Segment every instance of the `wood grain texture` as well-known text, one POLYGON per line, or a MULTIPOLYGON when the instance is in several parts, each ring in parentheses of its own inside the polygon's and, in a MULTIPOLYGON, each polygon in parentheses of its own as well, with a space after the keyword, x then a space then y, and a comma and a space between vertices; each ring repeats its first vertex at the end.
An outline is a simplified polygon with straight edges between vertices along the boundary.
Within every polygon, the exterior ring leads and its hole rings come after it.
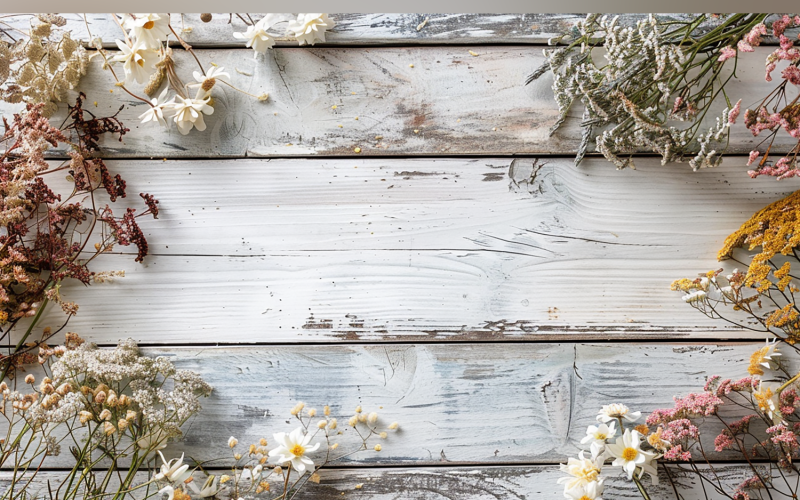
MULTIPOLYGON (((69 327, 98 342, 111 343, 126 335, 147 343, 238 342, 425 341, 472 341, 610 338, 760 338, 757 334, 702 317, 668 287, 673 280, 720 267, 734 268, 735 262, 718 263, 715 255, 725 238, 757 210, 791 192, 794 185, 768 178, 749 179, 742 158, 731 157, 719 168, 692 173, 685 165, 661 166, 656 159, 641 159, 638 170, 617 171, 601 159, 593 159, 576 169, 568 159, 422 159, 130 161, 109 162, 112 171, 123 173, 131 193, 152 192, 162 201, 159 220, 141 220, 152 253, 141 266, 127 255, 106 255, 95 263, 93 269, 124 269, 128 276, 112 284, 64 286, 63 295, 84 305, 69 327), (232 320, 240 333, 230 332, 232 320)), ((56 309, 45 323, 57 326, 64 318, 56 309)), ((139 197, 132 196, 128 206, 138 207, 139 197)))
MULTIPOLYGON (((320 484, 308 484, 295 498, 299 500, 333 500, 337 499, 392 500, 552 500, 564 498, 563 487, 556 482, 563 474, 554 466, 483 466, 479 467, 423 467, 405 468, 327 469, 320 471, 320 484)), ((639 500, 641 496, 632 484, 612 468, 605 483, 604 498, 639 500)), ((702 487, 695 475, 675 478, 684 500, 720 500, 727 497, 718 494, 706 483, 709 493, 708 498, 702 494, 702 487)), ((717 478, 730 491, 751 475, 746 465, 722 465, 714 468, 717 478)), ((654 499, 671 500, 675 498, 672 490, 668 485, 666 476, 662 472, 661 483, 658 487, 649 486, 648 490, 654 499)), ((57 484, 61 477, 57 472, 39 473, 32 491, 47 492, 46 485, 48 481, 57 484)), ((0 472, 0 487, 4 487, 10 480, 9 474, 0 472)), ((773 493, 773 500, 781 500, 790 498, 773 493)), ((205 477, 197 473, 195 480, 200 481, 205 477)), ((707 468, 702 468, 703 472, 712 474, 707 468)), ((142 498, 134 493, 133 498, 142 498)), ((142 482, 148 480, 142 475, 142 482)))
MULTIPOLYGON (((131 98, 115 87, 110 72, 101 70, 98 57, 79 86, 89 97, 89 110, 100 115, 112 115, 125 103, 118 117, 132 130, 121 143, 111 138, 104 142, 104 154, 110 157, 191 158, 203 157, 370 156, 435 156, 539 154, 574 154, 580 144, 580 106, 576 106, 568 123, 551 136, 547 132, 558 116, 548 75, 525 87, 524 78, 544 61, 540 48, 529 46, 483 46, 472 57, 467 47, 342 48, 277 48, 254 59, 250 50, 198 50, 199 59, 227 68, 235 85, 255 95, 268 92, 271 98, 264 103, 219 84, 215 92, 214 114, 205 118, 207 130, 182 136, 174 126, 167 130, 154 123, 140 124, 139 117, 149 105, 131 98)), ((738 62, 739 79, 726 86, 729 96, 766 96, 775 86, 763 80, 763 61, 770 49, 763 47, 738 62)), ((733 128, 729 153, 748 153, 759 142, 741 123, 733 128)), ((186 52, 176 51, 179 71, 188 82, 196 65, 186 52)), ((779 134, 772 151, 788 150, 797 142, 786 134, 779 134)), ((19 105, 0 107, 3 114, 19 109, 19 105)), ((709 115, 712 122, 718 114, 715 110, 709 115)), ((787 92, 792 97, 797 91, 794 87, 787 92)))
MULTIPOLYGON (((169 356, 178 368, 196 371, 215 389, 211 397, 203 401, 203 410, 185 428, 185 439, 167 447, 166 456, 184 453, 196 460, 220 459, 219 468, 233 461, 227 438, 235 435, 243 450, 263 437, 274 444, 273 433, 290 431, 299 426, 288 412, 299 400, 320 411, 327 403, 340 424, 340 453, 357 449, 362 442, 346 424, 358 404, 367 412, 378 411, 380 426, 399 421, 399 429, 380 442, 383 450, 361 452, 340 462, 365 465, 556 464, 577 453, 580 440, 604 403, 622 402, 644 414, 673 405, 672 396, 701 390, 707 376, 714 374, 737 379, 745 375, 751 352, 764 344, 663 344, 639 345, 631 343, 584 344, 547 344, 488 344, 304 346, 144 349, 145 354, 169 356)), ((720 430, 712 418, 703 426, 711 441, 720 430)), ((48 463, 48 467, 64 466, 71 456, 59 456, 48 463)), ((783 354, 790 370, 796 369, 797 359, 787 351, 783 354)), ((724 413, 733 419, 743 416, 745 410, 734 407, 724 413)), ((231 328, 233 336, 244 333, 231 328)))
MULTIPOLYGON (((401 44, 405 45, 432 44, 442 45, 471 43, 480 44, 510 43, 545 44, 549 38, 566 32, 586 16, 578 14, 536 14, 437 14, 333 13, 329 16, 335 21, 336 27, 326 37, 326 45, 380 45, 401 44), (421 30, 416 29, 427 19, 421 30)), ((244 42, 233 38, 232 33, 246 31, 246 26, 236 15, 232 18, 227 14, 214 14, 214 19, 209 23, 202 22, 197 13, 178 14, 172 13, 171 21, 176 30, 189 26, 192 30, 182 35, 192 46, 210 48, 244 48, 244 42)), ((114 40, 121 37, 121 30, 108 14, 88 14, 89 27, 93 36, 102 38, 106 47, 115 48, 114 40)), ((69 20, 66 28, 72 31, 77 38, 88 39, 88 32, 82 14, 61 14, 69 20)), ((276 36, 276 46, 296 46, 298 42, 283 35, 285 24, 269 31, 276 36)), ((25 30, 30 26, 30 17, 18 17, 4 20, 15 27, 25 30)), ((641 14, 622 14, 619 22, 624 25, 633 24, 645 16, 641 14)), ((688 14, 658 14, 665 19, 682 20, 690 18, 688 14)), ((259 20, 264 14, 251 14, 254 19, 259 20)))

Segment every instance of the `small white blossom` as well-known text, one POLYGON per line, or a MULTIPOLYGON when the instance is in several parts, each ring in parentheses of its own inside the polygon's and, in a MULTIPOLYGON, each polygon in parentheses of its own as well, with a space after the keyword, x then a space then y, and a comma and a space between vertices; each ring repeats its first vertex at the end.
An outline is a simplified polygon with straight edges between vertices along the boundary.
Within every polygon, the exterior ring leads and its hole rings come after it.
POLYGON ((583 485, 579 485, 571 489, 565 489, 564 496, 569 499, 578 500, 603 500, 601 496, 604 488, 603 481, 603 477, 598 480, 583 485))
POLYGON ((230 74, 224 71, 224 68, 220 67, 212 66, 205 75, 198 71, 194 71, 193 74, 196 82, 188 85, 199 87, 195 99, 203 99, 209 97, 213 88, 218 80, 230 83, 230 74))
POLYGON ((157 122, 163 126, 167 127, 167 124, 164 113, 166 111, 171 111, 171 103, 167 102, 167 98, 168 88, 165 88, 163 92, 156 98, 152 98, 151 101, 152 106, 147 109, 144 113, 139 116, 142 122, 145 123, 152 121, 157 122))
POLYGON ((641 417, 641 412, 631 412, 628 407, 622 404, 612 404, 608 405, 604 405, 598 414, 596 418, 598 422, 605 423, 620 418, 633 423, 641 417))
POLYGON ((581 444, 592 444, 596 443, 600 445, 601 449, 605 446, 606 440, 612 438, 616 433, 616 422, 612 420, 609 425, 602 423, 598 426, 590 425, 587 430, 586 435, 581 441, 581 444))
POLYGON ((558 484, 565 484, 565 492, 598 481, 602 467, 603 457, 586 458, 585 453, 580 451, 577 459, 570 457, 566 465, 561 463, 560 468, 561 471, 570 475, 566 477, 562 477, 558 479, 558 484))
POLYGON ((176 124, 180 133, 186 136, 194 127, 201 131, 206 130, 206 125, 203 118, 203 114, 210 115, 214 113, 214 108, 209 105, 209 99, 199 99, 183 98, 176 95, 175 102, 172 106, 173 120, 176 124))
POLYGON ((141 41, 137 40, 130 46, 120 40, 116 40, 116 43, 121 52, 111 60, 123 63, 123 67, 125 74, 125 83, 128 84, 134 81, 141 84, 147 82, 150 76, 155 70, 155 66, 158 61, 158 55, 156 51, 148 47, 141 41))
POLYGON ((641 434, 635 430, 626 429, 623 435, 618 438, 614 443, 607 445, 608 452, 614 459, 611 465, 622 467, 630 480, 638 467, 641 469, 639 477, 646 472, 652 475, 654 485, 657 484, 657 474, 655 469, 650 463, 657 457, 653 453, 644 451, 640 448, 641 442, 641 434))
POLYGON ((308 469, 313 472, 315 466, 313 461, 306 456, 307 452, 312 452, 318 449, 321 444, 318 443, 311 447, 308 446, 311 439, 311 434, 305 433, 302 427, 299 427, 288 434, 280 432, 274 435, 275 440, 280 446, 268 452, 269 457, 273 457, 273 463, 282 464, 290 461, 294 469, 301 473, 308 469))
POLYGON ((244 33, 238 32, 233 33, 233 37, 241 40, 247 40, 246 47, 252 47, 255 53, 264 53, 275 44, 274 38, 265 31, 270 28, 277 18, 272 14, 268 14, 252 26, 248 26, 244 33))
POLYGON ((300 45, 308 44, 312 45, 317 41, 325 42, 325 31, 332 29, 335 25, 334 21, 329 18, 328 14, 320 13, 300 13, 296 19, 289 22, 288 30, 298 41, 300 45))
POLYGON ((156 49, 160 47, 162 42, 165 41, 169 32, 169 23, 170 21, 168 13, 136 13, 134 14, 124 14, 122 23, 123 27, 130 30, 129 35, 130 37, 142 42, 149 48, 156 49))

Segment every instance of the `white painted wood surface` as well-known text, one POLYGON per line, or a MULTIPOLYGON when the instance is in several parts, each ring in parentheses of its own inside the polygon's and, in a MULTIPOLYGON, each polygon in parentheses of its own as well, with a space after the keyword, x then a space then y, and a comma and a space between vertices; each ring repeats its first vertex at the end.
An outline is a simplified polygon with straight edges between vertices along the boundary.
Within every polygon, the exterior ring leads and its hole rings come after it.
MULTIPOLYGON (((311 484, 294 498, 301 500, 327 500, 355 498, 369 500, 522 500, 529 499, 554 500, 563 498, 563 488, 555 482, 564 475, 554 466, 482 466, 478 467, 443 467, 332 469, 320 471, 320 484, 311 484)), ((604 498, 621 499, 642 499, 634 486, 619 474, 612 472, 606 483, 604 498)), ((744 480, 750 477, 747 466, 722 465, 714 467, 714 471, 729 493, 744 480)), ((702 494, 702 487, 696 477, 675 478, 685 500, 698 500, 707 498, 702 494)), ((661 485, 649 489, 652 496, 659 499, 674 497, 666 478, 662 472, 661 485)), ((39 474, 36 484, 37 490, 46 493, 47 480, 56 485, 60 477, 59 473, 45 472, 39 474)), ((727 497, 718 494, 706 485, 711 490, 708 499, 719 500, 727 497)), ((8 480, 8 473, 0 473, 0 487, 8 480)), ((774 500, 783 500, 789 497, 772 494, 774 500)), ((198 474, 195 479, 199 481, 205 477, 198 474)), ((703 472, 711 475, 707 468, 702 468, 703 472)), ((147 479, 142 475, 142 482, 147 479)))
MULTIPOLYGON (((122 103, 126 105, 118 117, 132 130, 120 144, 115 138, 104 141, 104 155, 115 157, 196 158, 200 157, 373 156, 434 156, 540 154, 574 155, 579 145, 581 111, 576 106, 568 123, 552 136, 547 135, 557 116, 549 75, 525 87, 524 78, 544 62, 540 46, 482 46, 476 51, 467 47, 406 47, 394 48, 278 48, 254 59, 252 49, 212 49, 196 51, 203 62, 214 62, 231 72, 231 83, 255 95, 267 92, 271 98, 263 103, 220 84, 215 91, 214 115, 205 117, 207 131, 182 136, 174 126, 167 130, 155 123, 140 124, 139 117, 149 105, 132 98, 115 86, 111 72, 102 71, 97 57, 80 87, 89 97, 89 110, 100 115, 114 114, 122 103)), ((763 62, 770 49, 763 47, 739 61, 739 79, 729 84, 729 95, 767 95, 775 85, 764 81, 763 62)), ((747 154, 759 141, 741 123, 734 127, 729 152, 747 154)), ((189 54, 175 50, 180 75, 189 83, 197 66, 189 54)), ((797 143, 786 134, 780 134, 772 151, 788 150, 797 143)), ((3 114, 21 107, 17 105, 0 107, 3 114)), ((790 88, 786 95, 793 97, 798 90, 790 88)), ((719 113, 711 113, 713 121, 719 113)))
MULTIPOLYGON (((661 166, 656 159, 640 160, 638 170, 617 171, 602 159, 590 159, 576 169, 569 159, 361 159, 150 161, 112 161, 109 168, 124 175, 131 193, 151 192, 161 200, 159 220, 141 220, 152 254, 140 265, 129 255, 107 255, 94 263, 94 269, 124 269, 128 275, 112 284, 64 286, 63 295, 84 305, 69 326, 94 341, 111 344, 124 335, 147 343, 282 342, 474 340, 491 341, 511 340, 635 338, 646 341, 662 338, 758 338, 758 334, 709 320, 683 302, 668 286, 675 279, 737 264, 715 260, 725 238, 755 211, 792 191, 792 182, 747 178, 743 158, 731 157, 722 167, 693 173, 684 165, 661 166), (237 329, 247 335, 229 332, 233 318, 237 329)), ((59 310, 47 316, 53 327, 64 319, 59 310)), ((141 200, 133 194, 128 205, 136 207, 141 200)))
MULTIPOLYGON (((714 374, 736 379, 746 376, 750 354, 763 343, 713 344, 626 343, 568 344, 538 343, 502 344, 436 344, 300 346, 217 347, 173 347, 145 350, 145 354, 171 357, 178 368, 199 371, 215 389, 211 397, 203 401, 203 409, 186 427, 185 439, 170 445, 165 453, 177 456, 183 453, 199 461, 219 458, 218 467, 234 461, 226 441, 234 435, 244 448, 263 437, 274 444, 273 433, 293 431, 298 425, 288 412, 299 400, 318 410, 330 404, 333 417, 339 418, 341 451, 357 449, 361 441, 346 424, 359 404, 368 412, 377 411, 382 426, 398 421, 399 431, 390 432, 379 453, 371 450, 349 457, 344 463, 367 465, 553 464, 578 453, 581 439, 603 405, 621 401, 646 415, 654 409, 673 407, 672 396, 701 391, 707 377, 714 374)), ((709 418, 705 423, 710 443, 722 428, 709 418)), ((48 464, 65 466, 72 456, 54 457, 48 464)), ((746 411, 736 407, 725 412, 730 417, 743 417, 746 411)), ((230 335, 238 339, 247 334, 232 323, 230 335)))
MULTIPOLYGON (((567 31, 578 21, 584 19, 586 15, 574 14, 435 14, 331 13, 330 17, 337 25, 326 37, 326 45, 346 45, 433 44, 440 45, 474 43, 479 44, 501 43, 542 44, 552 37, 567 31)), ((170 20, 176 29, 191 28, 180 36, 195 47, 238 48, 244 47, 245 42, 234 39, 231 33, 246 31, 246 25, 235 15, 231 18, 229 14, 214 14, 211 23, 202 22, 198 13, 179 14, 173 13, 170 20)), ((121 30, 108 14, 89 13, 87 19, 92 36, 102 38, 108 48, 116 48, 114 40, 121 37, 121 30)), ((66 27, 82 39, 89 39, 83 14, 62 14, 69 21, 66 27)), ((284 35, 285 23, 269 31, 276 36, 276 46, 297 46, 296 41, 284 35)), ((25 30, 30 26, 30 17, 18 17, 3 20, 14 27, 25 30)), ((621 14, 620 23, 631 24, 642 18, 643 14, 621 14)), ((678 20, 690 18, 688 14, 660 14, 661 17, 678 20)), ((265 14, 251 14, 253 19, 258 20, 265 14)))
MULTIPOLYGON (((403 425, 380 452, 356 456, 349 469, 330 472, 301 498, 438 499, 545 499, 562 497, 555 465, 576 452, 576 445, 600 405, 620 401, 645 412, 670 405, 672 395, 698 390, 707 375, 742 376, 755 343, 720 343, 725 339, 761 340, 759 335, 704 319, 667 288, 672 280, 716 267, 715 255, 725 236, 758 209, 796 189, 790 181, 749 180, 743 157, 729 157, 722 168, 690 174, 686 165, 659 166, 656 159, 638 159, 636 171, 618 172, 601 159, 589 159, 577 170, 569 159, 579 144, 578 117, 552 137, 546 135, 557 114, 547 78, 524 88, 524 77, 542 62, 541 43, 584 16, 572 15, 435 15, 418 31, 426 15, 333 14, 339 25, 324 47, 296 49, 288 40, 257 60, 230 37, 231 29, 219 15, 208 26, 187 15, 188 39, 203 58, 230 70, 234 83, 253 93, 270 92, 270 101, 261 104, 221 88, 206 132, 187 135, 137 125, 143 105, 122 95, 96 63, 82 85, 94 113, 109 113, 126 103, 120 118, 133 129, 123 144, 107 140, 106 147, 110 167, 126 177, 131 194, 147 190, 161 200, 161 218, 142 223, 153 253, 139 266, 128 253, 102 256, 95 269, 125 269, 128 276, 111 284, 63 288, 63 295, 84 305, 68 328, 106 346, 128 336, 152 346, 147 353, 172 355, 179 366, 199 371, 216 389, 201 415, 188 426, 186 440, 169 448, 201 458, 220 457, 231 433, 244 442, 290 428, 285 418, 295 401, 346 408, 383 406, 380 414, 403 425), (699 344, 665 344, 666 339, 705 340, 699 344)), ((731 95, 763 95, 772 87, 762 79, 765 48, 741 62, 731 95)), ((755 141, 741 125, 734 134, 731 152, 748 153, 755 141)), ((105 15, 91 15, 92 29, 112 41, 114 29, 105 15)), ((628 483, 613 481, 607 498, 638 498, 628 483)), ((722 465, 729 485, 742 481, 744 468, 722 465)), ((188 77, 195 66, 177 49, 181 75, 188 77)), ((63 318, 52 311, 43 324, 58 326, 63 318)), ((83 29, 74 15, 69 25, 83 29)))

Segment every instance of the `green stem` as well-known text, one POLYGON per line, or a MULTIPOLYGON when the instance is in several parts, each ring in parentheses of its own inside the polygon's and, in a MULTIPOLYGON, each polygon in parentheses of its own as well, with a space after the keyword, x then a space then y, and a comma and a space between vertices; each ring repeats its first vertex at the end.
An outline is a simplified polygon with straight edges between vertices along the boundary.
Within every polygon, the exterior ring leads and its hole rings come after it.
MULTIPOLYGON (((16 345, 13 352, 9 354, 8 358, 2 373, 0 376, 0 382, 2 382, 6 377, 13 364, 10 358, 21 350, 30 335, 40 319, 49 301, 49 299, 45 296, 32 321, 26 332, 16 345)), ((46 287, 45 292, 50 288, 52 287, 46 287)))
POLYGON ((650 497, 644 487, 641 483, 640 479, 636 476, 636 471, 634 471, 634 473, 632 477, 633 481, 637 487, 644 500, 651 500, 650 497))

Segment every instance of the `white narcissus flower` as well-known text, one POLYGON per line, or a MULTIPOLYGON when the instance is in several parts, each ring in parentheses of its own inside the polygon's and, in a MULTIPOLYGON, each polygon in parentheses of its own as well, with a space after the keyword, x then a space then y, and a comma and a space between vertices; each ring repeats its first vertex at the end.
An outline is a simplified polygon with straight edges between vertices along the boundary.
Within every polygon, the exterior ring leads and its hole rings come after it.
POLYGON ((160 47, 162 42, 165 41, 170 30, 169 25, 170 19, 168 13, 135 13, 133 14, 123 14, 122 23, 123 27, 130 30, 129 35, 130 37, 142 42, 149 48, 156 49, 160 47))
POLYGON ((157 98, 152 98, 151 101, 152 106, 139 116, 142 122, 145 123, 152 121, 156 121, 163 126, 167 127, 167 124, 164 112, 167 111, 167 117, 170 117, 170 113, 172 110, 172 103, 167 102, 167 98, 168 88, 165 88, 157 98))
POLYGON ((212 66, 204 76, 200 71, 194 71, 193 74, 196 82, 189 85, 195 86, 199 86, 196 97, 196 99, 205 98, 209 96, 217 81, 223 81, 229 83, 230 78, 230 74, 224 71, 223 67, 212 66))
POLYGON ((598 422, 604 423, 621 418, 630 422, 634 422, 641 417, 641 412, 631 412, 628 407, 622 404, 612 404, 608 405, 604 405, 598 414, 596 418, 598 422))
POLYGON ((203 114, 209 115, 213 114, 214 110, 208 103, 210 99, 193 99, 176 96, 175 101, 171 106, 171 110, 174 114, 173 119, 182 135, 186 135, 195 127, 201 131, 206 130, 206 125, 203 118, 203 114))
POLYGON ((275 440, 280 446, 270 451, 268 455, 275 458, 272 460, 279 465, 290 461, 293 468, 303 474, 307 468, 313 472, 315 466, 313 461, 306 456, 307 453, 312 452, 318 449, 321 444, 318 443, 311 447, 308 446, 312 436, 308 433, 305 433, 302 427, 299 427, 287 435, 286 433, 278 433, 274 435, 275 440))
POLYGON ((121 52, 112 59, 113 61, 122 62, 125 73, 125 84, 135 81, 141 84, 147 82, 150 76, 155 70, 155 66, 158 61, 158 55, 156 51, 148 47, 141 41, 137 40, 130 46, 119 40, 115 41, 121 52))
POLYGON ((560 484, 565 484, 565 490, 572 490, 582 486, 586 486, 590 483, 598 481, 602 467, 603 457, 586 458, 585 454, 582 450, 576 458, 569 458, 567 464, 560 464, 560 470, 570 475, 566 477, 561 477, 556 481, 560 484))
POLYGON ((641 450, 641 434, 635 430, 626 429, 623 435, 617 438, 615 442, 607 445, 607 450, 614 459, 611 466, 621 466, 626 473, 629 479, 631 479, 637 467, 642 468, 639 477, 645 472, 649 473, 653 478, 654 484, 658 483, 655 468, 649 463, 656 458, 655 454, 641 450))
POLYGON ((312 45, 317 41, 325 42, 325 31, 332 29, 335 25, 334 21, 329 18, 327 13, 300 13, 296 19, 289 22, 288 30, 298 41, 300 45, 308 44, 312 45))
POLYGON ((597 481, 590 482, 584 485, 580 485, 574 488, 565 490, 564 494, 565 498, 576 500, 603 500, 601 497, 604 487, 602 478, 597 481))
POLYGON ((581 444, 591 444, 595 443, 599 445, 603 448, 607 440, 614 436, 616 433, 616 422, 612 420, 609 425, 603 423, 597 426, 592 425, 588 426, 585 437, 581 440, 581 444))
POLYGON ((194 493, 196 497, 202 498, 206 498, 215 496, 220 490, 216 476, 210 475, 205 482, 202 488, 197 487, 194 482, 189 482, 189 487, 194 493))
POLYGON ((265 31, 274 24, 276 17, 272 14, 266 14, 265 17, 258 21, 252 26, 248 26, 245 33, 237 32, 232 33, 235 39, 247 40, 246 47, 252 47, 255 53, 264 53, 275 44, 274 38, 265 31))
POLYGON ((155 477, 156 480, 164 480, 173 483, 182 483, 191 476, 191 471, 189 471, 189 464, 183 464, 184 453, 180 458, 167 461, 164 457, 160 450, 158 453, 163 462, 160 468, 160 472, 155 477))

